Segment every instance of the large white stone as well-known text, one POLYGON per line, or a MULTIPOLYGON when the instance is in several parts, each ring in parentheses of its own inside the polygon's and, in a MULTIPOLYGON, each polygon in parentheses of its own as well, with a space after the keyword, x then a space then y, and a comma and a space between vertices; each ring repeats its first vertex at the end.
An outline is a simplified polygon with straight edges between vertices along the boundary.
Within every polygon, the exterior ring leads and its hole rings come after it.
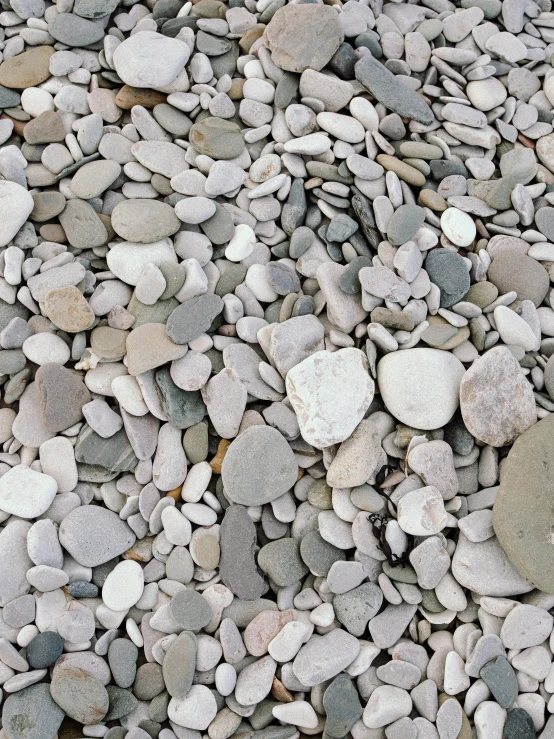
POLYGON ((48 509, 56 494, 58 487, 56 482, 51 476, 37 472, 24 465, 17 465, 4 474, 0 479, 0 510, 17 516, 21 518, 30 519, 38 517, 48 509))
POLYGON ((217 712, 217 705, 214 697, 211 691, 205 685, 194 685, 183 699, 172 698, 168 707, 168 715, 171 721, 182 727, 199 731, 204 731, 209 725, 215 717, 217 712))
POLYGON ((378 385, 387 410, 401 422, 419 429, 430 430, 442 427, 451 419, 459 403, 460 384, 465 371, 463 364, 451 353, 434 349, 418 348, 388 354, 380 360, 377 370, 378 385))
POLYGON ((446 525, 448 518, 441 493, 433 486, 427 486, 407 493, 400 500, 398 504, 398 523, 405 533, 417 536, 429 536, 439 533, 446 525))
POLYGON ((124 611, 136 604, 142 595, 144 588, 144 578, 142 568, 138 562, 131 560, 124 560, 116 565, 116 566, 109 574, 102 589, 102 600, 107 607, 114 611, 124 611))
POLYGON ((354 348, 345 348, 333 353, 321 351, 313 354, 292 368, 288 373, 286 379, 287 394, 296 413, 302 436, 310 444, 319 449, 341 442, 348 438, 362 419, 373 399, 375 386, 368 372, 368 362, 364 353, 354 348))
POLYGON ((13 238, 27 219, 34 207, 34 202, 32 197, 28 191, 20 185, 14 182, 3 179, 0 183, 0 210, 3 216, 0 220, 0 247, 6 246, 13 238))
POLYGON ((127 284, 136 285, 145 266, 150 263, 154 264, 159 267, 165 264, 174 263, 178 261, 170 238, 165 238, 160 241, 148 244, 139 244, 131 242, 118 243, 110 249, 107 255, 108 266, 113 273, 127 284))
POLYGON ((113 56, 113 61, 117 74, 127 84, 134 87, 158 89, 169 85, 183 69, 190 55, 189 47, 182 41, 168 37, 152 31, 144 31, 131 36, 117 47, 113 56))

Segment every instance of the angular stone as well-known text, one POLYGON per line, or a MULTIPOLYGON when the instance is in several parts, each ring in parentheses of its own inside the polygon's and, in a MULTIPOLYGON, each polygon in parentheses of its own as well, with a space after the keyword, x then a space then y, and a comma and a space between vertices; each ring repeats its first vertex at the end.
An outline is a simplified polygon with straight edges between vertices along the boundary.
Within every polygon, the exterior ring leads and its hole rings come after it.
POLYGON ((524 431, 536 422, 536 408, 532 387, 522 373, 519 364, 510 350, 505 347, 494 347, 476 360, 465 374, 461 382, 460 391, 460 404, 463 420, 469 431, 480 440, 495 447, 501 447, 511 443, 524 431))

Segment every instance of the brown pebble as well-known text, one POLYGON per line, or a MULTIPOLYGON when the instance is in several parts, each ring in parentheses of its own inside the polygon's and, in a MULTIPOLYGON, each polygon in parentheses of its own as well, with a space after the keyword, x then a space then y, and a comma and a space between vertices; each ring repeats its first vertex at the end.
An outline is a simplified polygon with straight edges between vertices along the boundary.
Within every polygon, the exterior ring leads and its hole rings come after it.
POLYGON ((432 210, 439 212, 445 211, 448 206, 444 198, 439 194, 433 190, 429 189, 422 189, 419 194, 419 198, 421 205, 429 207, 432 210))
POLYGON ((177 502, 180 501, 181 497, 182 485, 170 491, 166 494, 166 497, 170 497, 174 499, 176 503, 177 502))
POLYGON ((0 119, 4 119, 11 120, 14 126, 14 132, 18 135, 23 136, 25 127, 27 124, 26 122, 20 121, 13 118, 4 113, 0 117, 0 119))
POLYGON ((125 110, 129 110, 136 105, 140 105, 146 108, 152 108, 159 104, 166 103, 167 95, 155 90, 132 87, 128 85, 124 85, 116 95, 115 102, 118 107, 125 110))
POLYGON ((39 229, 40 235, 44 240, 62 244, 67 242, 67 238, 64 230, 61 225, 57 224, 46 224, 39 229))
POLYGON ((225 455, 231 443, 231 440, 226 439, 222 439, 219 443, 217 453, 215 457, 209 462, 210 466, 215 474, 221 474, 221 469, 225 455))
POLYGON ((52 46, 37 46, 7 60, 0 64, 0 83, 6 87, 16 89, 25 89, 31 87, 35 87, 50 78, 49 63, 50 57, 54 54, 55 50, 52 46))
POLYGON ((263 34, 266 27, 265 24, 257 24, 246 31, 246 32, 239 41, 239 46, 242 51, 247 55, 255 41, 259 39, 263 34))
POLYGON ((273 679, 271 693, 274 698, 279 701, 287 703, 295 701, 290 692, 287 690, 283 684, 278 678, 274 677, 273 679))
POLYGON ((380 154, 376 156, 376 161, 383 166, 386 170, 395 172, 399 178, 414 186, 422 187, 426 181, 425 176, 418 170, 393 156, 386 154, 380 154))
POLYGON ((95 315, 89 304, 77 287, 73 286, 52 288, 46 295, 44 305, 44 312, 53 323, 60 329, 69 333, 76 333, 87 330, 94 323, 95 315))

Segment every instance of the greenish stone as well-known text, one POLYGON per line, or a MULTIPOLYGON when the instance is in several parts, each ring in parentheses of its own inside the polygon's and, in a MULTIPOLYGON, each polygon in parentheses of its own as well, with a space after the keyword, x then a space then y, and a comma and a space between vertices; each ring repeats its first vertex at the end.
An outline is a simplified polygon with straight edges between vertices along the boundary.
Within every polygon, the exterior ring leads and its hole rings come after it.
POLYGON ((312 505, 320 510, 332 510, 333 507, 332 502, 332 489, 327 484, 325 478, 314 481, 308 491, 308 500, 312 505))
POLYGON ((378 613, 383 601, 383 594, 379 586, 373 583, 363 583, 363 584, 345 593, 334 596, 333 605, 336 617, 345 627, 348 632, 355 636, 360 637, 364 632, 370 619, 378 613))
POLYGON ((85 424, 80 431, 75 448, 75 459, 80 463, 102 467, 111 472, 119 472, 133 470, 138 462, 123 428, 109 438, 105 439, 96 434, 89 425, 85 424))
POLYGON ((333 563, 337 561, 345 560, 346 556, 344 552, 323 539, 318 531, 312 531, 303 536, 300 546, 301 557, 313 575, 325 577, 328 573, 333 563))
POLYGON ((178 301, 172 297, 166 300, 159 300, 153 305, 147 305, 140 302, 134 293, 126 309, 130 313, 135 317, 135 322, 133 325, 133 329, 144 324, 151 323, 160 323, 165 324, 173 311, 180 305, 178 301))
POLYGON ((180 429, 186 429, 199 423, 206 414, 206 407, 202 399, 200 391, 185 391, 178 387, 172 380, 169 368, 166 366, 156 372, 155 379, 164 412, 172 425, 180 429))
POLYGON ((486 684, 498 704, 506 709, 512 706, 518 695, 518 682, 515 671, 504 655, 500 655, 483 666, 480 672, 480 677, 486 684))
POLYGON ((383 572, 392 580, 403 583, 416 585, 418 581, 417 574, 411 565, 407 564, 398 564, 394 566, 390 565, 387 561, 383 561, 382 566, 383 572))
POLYGON ((0 351, 0 374, 15 374, 23 370, 26 364, 26 358, 22 351, 18 349, 11 350, 4 350, 0 351))
POLYGON ((296 539, 288 538, 283 538, 267 544, 261 548, 258 557, 258 563, 260 567, 277 586, 284 587, 291 585, 297 582, 309 572, 300 554, 300 544, 296 539))
MULTIPOLYGON (((532 718, 527 711, 521 708, 514 708, 508 714, 506 722, 503 731, 503 739, 535 739, 536 736, 534 723, 532 718)), ((545 739, 548 739, 549 733, 549 727, 547 726, 544 733, 545 739)), ((550 724, 550 719, 548 723, 550 724)))
POLYGON ((188 428, 185 432, 183 439, 183 445, 185 453, 190 464, 197 464, 207 459, 208 453, 208 427, 205 422, 201 422, 188 428))
POLYGON ((105 721, 115 720, 119 719, 129 714, 134 711, 138 704, 136 697, 129 691, 114 685, 108 685, 106 688, 109 698, 109 707, 108 712, 105 717, 105 721))
POLYGON ((325 691, 323 698, 323 704, 326 713, 325 734, 336 739, 341 739, 349 733, 362 714, 363 709, 359 699, 358 693, 349 676, 343 673, 336 677, 325 691))
POLYGON ((187 136, 192 126, 192 122, 184 112, 180 111, 169 104, 164 103, 156 105, 153 109, 152 113, 155 119, 162 127, 173 135, 179 137, 187 136))

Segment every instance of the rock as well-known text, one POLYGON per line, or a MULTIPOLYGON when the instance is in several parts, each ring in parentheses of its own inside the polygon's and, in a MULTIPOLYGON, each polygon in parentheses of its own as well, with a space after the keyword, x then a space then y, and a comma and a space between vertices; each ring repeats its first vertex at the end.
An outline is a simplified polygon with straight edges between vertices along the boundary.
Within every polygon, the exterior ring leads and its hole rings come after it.
POLYGON ((419 348, 404 352, 396 352, 385 355, 380 361, 377 368, 378 383, 386 408, 401 422, 419 429, 436 429, 446 424, 451 418, 459 403, 460 384, 465 371, 460 361, 449 353, 434 349, 419 348))
POLYGON ((190 631, 198 631, 208 624, 212 617, 212 610, 207 600, 195 591, 185 589, 179 592, 172 598, 170 606, 172 615, 181 628, 190 631))
POLYGON ((35 378, 38 406, 45 428, 53 432, 62 431, 80 421, 83 415, 82 409, 84 405, 90 401, 90 393, 82 381, 76 374, 59 364, 49 363, 43 365, 37 370, 35 378))
POLYGON ((208 293, 185 301, 172 312, 168 319, 166 326, 167 334, 171 340, 177 344, 184 344, 188 343, 209 330, 216 316, 222 312, 224 305, 223 300, 217 295, 208 293))
POLYGON ((518 683, 515 671, 508 661, 505 656, 499 656, 484 665, 480 672, 480 676, 491 692, 496 702, 504 708, 510 708, 516 699, 518 694, 518 683))
POLYGON ((72 333, 77 333, 90 328, 95 318, 94 312, 80 291, 74 286, 55 288, 46 293, 44 308, 44 312, 56 326, 62 330, 72 333))
POLYGON ((222 480, 226 495, 235 503, 248 506, 253 505, 262 505, 279 497, 293 486, 297 478, 298 467, 292 450, 280 432, 270 426, 252 426, 239 435, 230 445, 224 458, 222 470, 222 480))
POLYGON ((220 529, 220 543, 221 553, 219 567, 219 571, 222 582, 232 591, 235 596, 244 600, 254 600, 260 597, 265 591, 265 583, 258 571, 255 558, 256 550, 256 530, 252 520, 243 506, 239 505, 231 505, 226 510, 220 529))
POLYGON ((266 544, 260 551, 258 557, 258 563, 260 567, 276 585, 283 587, 291 585, 299 581, 306 574, 308 570, 300 554, 300 544, 296 539, 288 538, 283 538, 266 544))
POLYGON ((162 665, 164 681, 169 695, 173 698, 184 699, 191 689, 194 677, 197 654, 197 641, 194 635, 188 631, 183 631, 171 644, 167 651, 162 665))
POLYGON ((0 509, 22 518, 36 518, 46 511, 52 502, 58 489, 57 483, 51 476, 37 472, 23 465, 15 465, 0 478, 0 509))
POLYGON ((428 486, 407 493, 400 500, 398 504, 398 522, 403 531, 409 534, 420 536, 431 536, 440 532, 446 525, 448 518, 441 493, 434 486, 428 486))
POLYGON ((551 634, 554 619, 550 613, 542 608, 528 604, 517 604, 507 615, 501 628, 500 636, 504 645, 508 649, 523 649, 541 644, 551 634))
POLYGON ((299 651, 293 662, 293 672, 303 686, 311 687, 334 677, 344 670, 359 654, 360 646, 359 640, 341 629, 335 629, 323 636, 313 636, 299 651))
POLYGON ((113 57, 115 70, 124 83, 132 87, 161 89, 169 85, 180 74, 191 52, 185 43, 151 31, 144 31, 140 36, 136 34, 128 38, 116 48, 113 57))
POLYGON ((426 103, 414 90, 403 83, 382 64, 370 55, 366 55, 356 63, 355 68, 356 79, 381 103, 387 108, 401 116, 417 121, 425 125, 430 125, 434 120, 433 113, 426 103))
POLYGON ((483 542, 477 543, 470 542, 464 535, 460 534, 452 562, 452 573, 459 584, 481 595, 500 597, 511 596, 529 592, 534 586, 522 577, 511 563, 496 537, 490 538, 483 542))
POLYGON ((57 632, 50 631, 46 631, 36 635, 27 646, 26 651, 26 658, 30 666, 35 669, 43 669, 55 663, 62 654, 63 650, 63 641, 57 632))
POLYGON ((499 447, 512 443, 524 431, 536 422, 536 410, 532 388, 522 374, 518 362, 510 351, 504 347, 495 347, 477 359, 463 377, 460 389, 460 403, 463 420, 467 428, 476 438, 492 446, 499 447))
POLYGON ((217 705, 214 697, 212 693, 206 686, 197 684, 192 686, 185 698, 181 699, 173 697, 169 703, 168 710, 169 719, 179 726, 199 731, 204 731, 216 716, 217 710, 217 705))
POLYGON ((264 39, 271 52, 274 63, 281 68, 292 72, 301 73, 310 68, 318 71, 325 67, 337 50, 344 39, 344 35, 335 12, 332 8, 321 6, 284 6, 277 10, 264 32, 264 39))
POLYGON ((47 46, 39 46, 4 61, 0 66, 0 84, 8 88, 24 89, 37 86, 46 80, 50 77, 49 64, 50 57, 54 54, 54 48, 47 46))
MULTIPOLYGON (((34 207, 34 202, 32 197, 26 189, 15 182, 4 180, 0 182, 0 201, 5 214, 0 224, 0 246, 6 246, 14 237, 27 219, 34 207)), ((6 61, 0 67, 0 79, 2 76, 1 71, 6 61)))
MULTIPOLYGON (((425 267, 431 281, 440 288, 440 307, 445 308, 450 307, 463 299, 470 287, 470 277, 465 263, 460 255, 447 249, 433 249, 428 255, 425 263, 425 267)), ((457 209, 448 209, 443 216, 451 210, 457 209)))
POLYGON ((207 117, 192 126, 189 133, 189 140, 198 152, 217 160, 226 160, 238 158, 244 149, 244 141, 239 128, 234 122, 217 117, 207 117))
POLYGON ((89 465, 94 465, 108 469, 112 472, 127 471, 134 468, 138 462, 134 453, 125 430, 123 428, 107 440, 94 432, 88 425, 84 425, 81 430, 75 446, 75 459, 79 462, 89 465))
POLYGON ((341 739, 349 733, 361 716, 363 711, 358 694, 351 680, 347 675, 341 674, 336 677, 326 689, 323 695, 323 704, 326 714, 325 731, 327 735, 336 739, 341 739))
POLYGON ((63 520, 59 529, 59 538, 62 545, 78 563, 86 567, 96 567, 107 562, 132 547, 135 542, 136 537, 127 524, 115 513, 99 506, 90 505, 77 508, 69 513, 63 520))
POLYGON ((519 300, 530 300, 538 307, 542 302, 549 288, 549 282, 548 275, 544 267, 537 261, 526 255, 515 250, 508 249, 500 252, 495 256, 488 270, 488 278, 498 289, 501 295, 515 290, 519 300))
POLYGON ((343 624, 349 633, 359 637, 364 633, 368 623, 380 609, 383 599, 383 595, 380 588, 372 583, 365 583, 343 594, 337 595, 333 598, 333 607, 338 621, 343 624))
POLYGON ((129 560, 118 563, 115 568, 110 572, 102 588, 102 600, 107 607, 114 611, 120 611, 127 610, 137 603, 142 595, 144 588, 144 578, 142 568, 136 561, 129 560))
POLYGON ((111 224, 116 233, 124 239, 132 242, 149 244, 163 239, 174 234, 181 226, 173 208, 169 205, 158 201, 137 198, 132 200, 122 201, 115 206, 111 216, 111 224))
POLYGON ((363 353, 353 348, 345 348, 332 354, 325 352, 316 352, 289 370, 286 378, 287 394, 296 413, 301 432, 305 441, 319 449, 341 442, 349 437, 360 421, 374 397, 374 384, 368 372, 367 359, 363 353))
POLYGON ((398 687, 387 685, 379 685, 372 693, 364 710, 363 719, 365 725, 370 729, 378 729, 409 715, 412 709, 412 701, 408 692, 398 687))
POLYGON ((25 688, 6 697, 3 708, 2 717, 3 730, 9 739, 54 739, 61 725, 65 712, 55 703, 50 694, 50 686, 45 683, 39 683, 25 688))
POLYGON ((550 548, 544 544, 550 541, 550 530, 545 511, 549 509, 552 472, 550 461, 550 444, 553 422, 549 416, 527 430, 517 439, 506 460, 499 491, 493 509, 493 526, 499 541, 509 558, 524 578, 545 592, 554 593, 554 579, 551 575, 550 548), (522 483, 526 492, 525 498, 521 496, 522 483))
POLYGON ((126 343, 127 355, 127 365, 129 372, 132 376, 137 376, 162 365, 170 361, 179 359, 184 356, 187 350, 185 346, 174 343, 167 335, 166 328, 162 323, 145 323, 134 330, 128 335, 126 343))
POLYGON ((59 707, 65 711, 66 715, 82 724, 96 724, 102 721, 108 710, 109 704, 108 694, 101 682, 82 669, 75 667, 58 665, 53 671, 50 692, 52 697, 59 707))

